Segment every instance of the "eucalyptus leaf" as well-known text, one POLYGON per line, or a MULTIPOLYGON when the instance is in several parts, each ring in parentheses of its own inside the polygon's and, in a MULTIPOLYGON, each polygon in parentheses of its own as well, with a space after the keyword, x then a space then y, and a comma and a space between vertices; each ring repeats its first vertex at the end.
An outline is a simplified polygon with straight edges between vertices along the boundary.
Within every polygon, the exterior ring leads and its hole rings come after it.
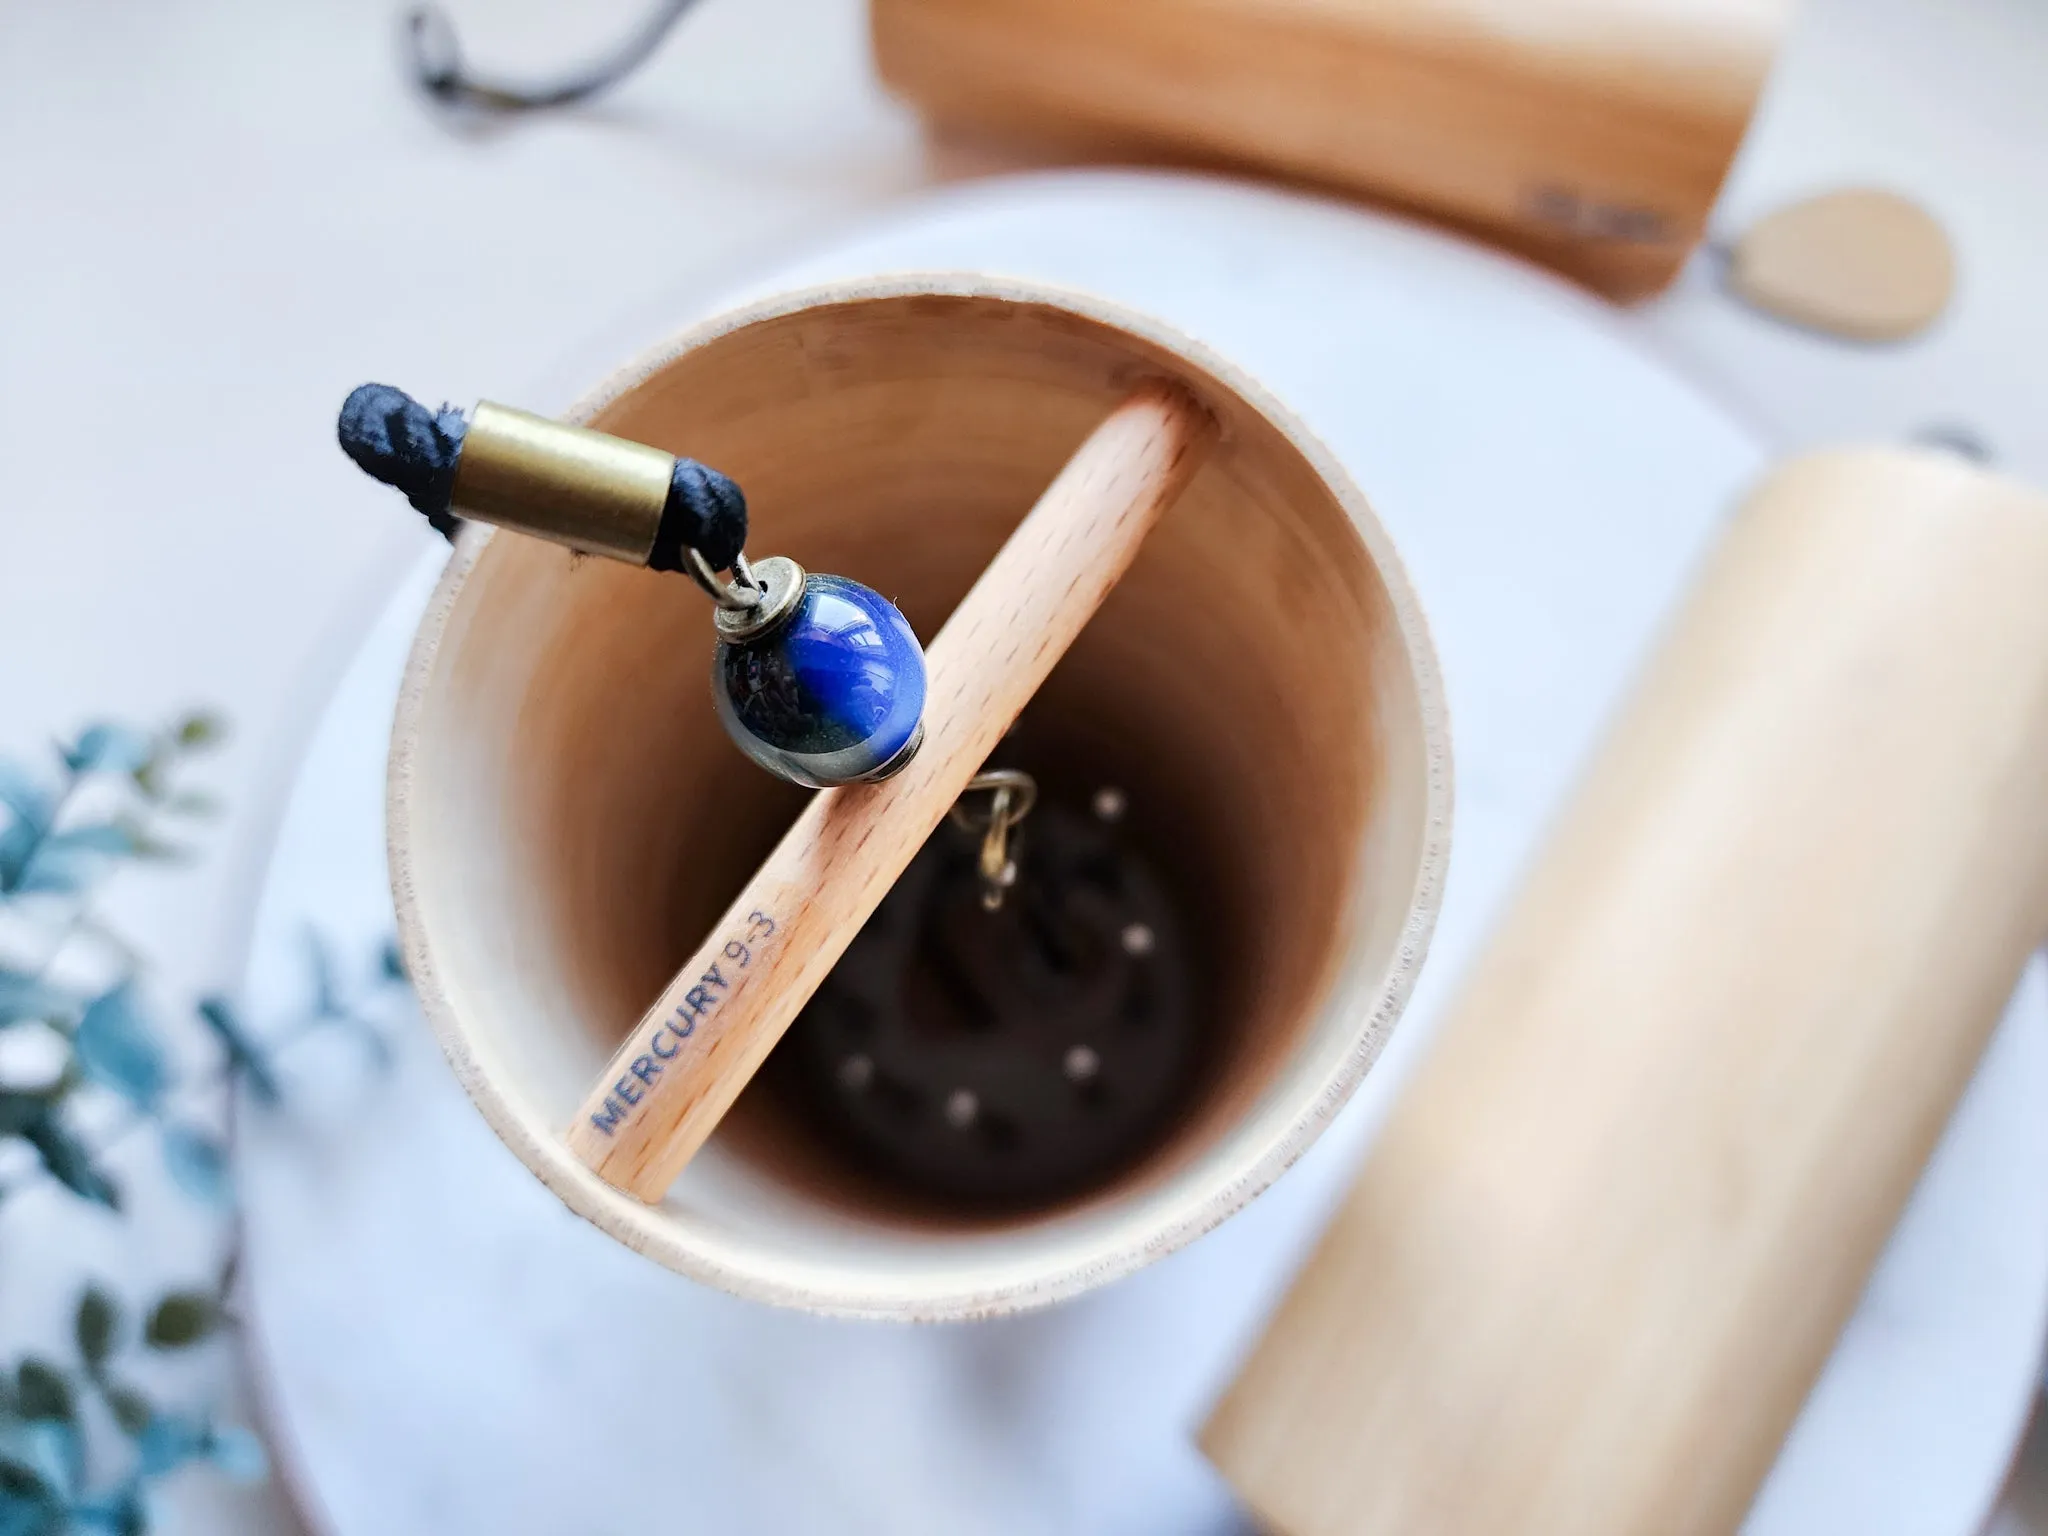
POLYGON ((140 1488, 131 1486, 104 1497, 72 1506, 67 1515, 66 1536, 81 1536, 85 1533, 104 1533, 108 1536, 143 1536, 149 1526, 140 1488))
POLYGON ((347 1011, 338 984, 337 971, 330 946, 318 930, 308 927, 305 936, 313 994, 313 1010, 321 1018, 331 1018, 344 1015, 347 1011))
POLYGON ((61 1123, 52 1104, 45 1100, 39 1115, 19 1133, 36 1148, 47 1171, 61 1183, 81 1197, 114 1210, 120 1210, 120 1194, 110 1180, 95 1167, 87 1150, 61 1123))
POLYGON ((18 1135, 32 1139, 31 1132, 38 1122, 55 1117, 61 1103, 81 1080, 74 1062, 68 1062, 55 1080, 30 1088, 0 1088, 0 1136, 18 1135))
POLYGON ((130 1436, 139 1435, 156 1413, 152 1404, 141 1392, 129 1385, 116 1383, 106 1386, 103 1395, 118 1426, 130 1436))
POLYGON ((13 759, 0 758, 0 805, 5 805, 18 823, 24 823, 39 829, 47 826, 55 812, 57 795, 13 759))
POLYGON ((96 1285, 92 1285, 81 1295, 74 1318, 74 1334, 81 1355, 91 1369, 98 1370, 110 1354, 118 1334, 121 1316, 119 1306, 113 1297, 96 1285))
POLYGON ((120 1093, 145 1112, 155 1109, 168 1083, 168 1071, 163 1052, 139 1012, 133 981, 125 981, 92 1001, 86 1008, 72 1042, 77 1061, 92 1079, 120 1093))
POLYGON ((137 847, 138 833, 131 827, 118 821, 79 825, 52 833, 45 839, 40 858, 54 854, 93 853, 116 857, 132 855, 137 847))
POLYGON ((159 800, 167 793, 168 786, 164 779, 161 761, 155 756, 131 769, 130 777, 137 791, 153 802, 159 800))
POLYGON ((85 1474, 85 1447, 79 1425, 68 1421, 43 1420, 30 1422, 25 1427, 31 1439, 41 1442, 43 1458, 58 1471, 57 1490, 68 1496, 76 1493, 81 1487, 85 1474))
POLYGON ((373 1021, 359 1017, 352 1017, 347 1021, 355 1027, 364 1048, 377 1068, 383 1071, 389 1071, 395 1062, 390 1042, 373 1021))
POLYGON ((0 1026, 27 1020, 48 1020, 64 1016, 75 1010, 76 998, 70 992, 44 981, 41 977, 0 967, 0 1026))
POLYGON ((5 804, 11 814, 4 831, 0 831, 0 895, 17 891, 27 867, 56 814, 61 797, 11 759, 0 759, 0 804, 5 804))
POLYGON ((75 1396, 68 1377, 59 1368, 31 1355, 22 1361, 16 1373, 15 1409, 23 1421, 43 1420, 69 1422, 74 1419, 76 1410, 75 1396))
POLYGON ((226 1156, 222 1147, 199 1131, 180 1125, 171 1125, 162 1135, 162 1149, 166 1168, 174 1180, 188 1195, 206 1204, 225 1207, 232 1193, 226 1156))
POLYGON ((190 849, 150 834, 141 824, 128 818, 67 828, 47 835, 29 862, 23 888, 37 888, 35 882, 47 882, 55 871, 58 878, 75 881, 108 871, 113 860, 125 858, 167 861, 189 857, 190 849))
POLYGON ((0 898, 18 891, 24 870, 40 841, 41 829, 31 822, 16 820, 0 833, 0 898))
POLYGON ((61 895, 77 895, 87 890, 108 868, 106 862, 77 851, 60 851, 46 855, 39 843, 20 863, 10 888, 20 894, 43 893, 61 895))
POLYGON ((145 1342, 154 1349, 177 1349, 191 1346, 205 1339, 216 1329, 219 1321, 218 1309, 213 1296, 202 1292, 176 1292, 163 1296, 152 1311, 146 1324, 145 1342))
POLYGON ((205 1454, 208 1433, 205 1425, 186 1417, 170 1413, 160 1413, 153 1416, 137 1437, 139 1471, 144 1478, 160 1476, 205 1454))
POLYGON ((262 1102, 274 1104, 281 1098, 280 1086, 264 1051, 246 1031, 231 1003, 220 995, 210 995, 199 1000, 195 1011, 214 1033, 227 1057, 231 1071, 242 1077, 254 1095, 262 1102))
POLYGON ((63 1518, 61 1508, 39 1482, 0 1463, 0 1536, 58 1536, 63 1518))
POLYGON ((150 759, 154 751, 154 744, 148 736, 131 728, 108 722, 99 722, 86 727, 73 745, 60 749, 66 765, 74 774, 98 771, 130 772, 150 759))
POLYGON ((117 867, 115 860, 92 848, 53 846, 54 836, 39 843, 22 862, 13 889, 23 895, 39 893, 73 896, 83 895, 104 881, 117 867))
POLYGON ((47 834, 29 854, 18 871, 14 887, 23 893, 44 892, 67 894, 81 892, 109 874, 120 857, 147 857, 147 841, 127 825, 112 822, 91 824, 47 834))
POLYGON ((172 842, 138 829, 133 831, 130 852, 135 859, 166 863, 189 861, 193 856, 193 851, 189 846, 172 842))
POLYGON ((409 982, 402 949, 394 935, 386 939, 380 953, 380 968, 383 978, 392 982, 409 982))
POLYGON ((49 1105, 42 1094, 17 1090, 0 1090, 0 1136, 23 1135, 49 1113, 49 1105))
POLYGON ((218 745, 227 736, 226 718, 212 711, 196 710, 187 714, 172 727, 171 735, 179 746, 188 750, 198 750, 218 745))
POLYGON ((261 1481, 268 1472, 267 1456, 260 1440, 248 1429, 233 1425, 217 1425, 209 1429, 205 1449, 206 1458, 231 1481, 246 1484, 261 1481))
POLYGON ((83 1473, 83 1447, 75 1425, 63 1419, 19 1420, 0 1426, 0 1462, 12 1475, 5 1481, 28 1496, 57 1500, 66 1499, 74 1492, 83 1473))

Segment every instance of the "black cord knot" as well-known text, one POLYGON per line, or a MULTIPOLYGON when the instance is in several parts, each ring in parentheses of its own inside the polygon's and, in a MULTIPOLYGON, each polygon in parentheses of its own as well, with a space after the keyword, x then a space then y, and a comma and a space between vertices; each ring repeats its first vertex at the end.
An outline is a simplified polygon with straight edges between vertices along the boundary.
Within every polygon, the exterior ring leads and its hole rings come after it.
POLYGON ((439 533, 452 540, 461 523, 449 508, 466 423, 460 410, 446 406, 436 413, 395 387, 370 382, 353 390, 342 405, 337 424, 338 442, 350 459, 373 478, 399 489, 439 533))
POLYGON ((747 536, 748 519, 746 499, 738 484, 722 473, 690 458, 678 458, 673 471, 669 492, 647 565, 656 571, 684 571, 685 550, 695 549, 714 571, 729 569, 742 552, 747 536))

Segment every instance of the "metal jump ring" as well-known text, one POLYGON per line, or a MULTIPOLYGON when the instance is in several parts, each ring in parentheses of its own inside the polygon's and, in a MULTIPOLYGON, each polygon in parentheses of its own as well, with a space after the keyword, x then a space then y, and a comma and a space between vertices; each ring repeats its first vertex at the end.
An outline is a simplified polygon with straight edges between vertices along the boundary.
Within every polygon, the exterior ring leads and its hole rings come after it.
POLYGON ((1020 823, 1033 809, 1037 796, 1037 786, 1032 774, 1017 769, 995 769, 982 772, 971 779, 948 813, 956 825, 967 831, 991 829, 1000 821, 1007 829, 1020 823), (990 821, 983 823, 969 813, 962 804, 966 795, 979 792, 996 792, 1009 791, 1004 810, 997 815, 992 804, 990 821))
MULTIPOLYGON (((1004 892, 1017 881, 1017 869, 1008 852, 1008 835, 1031 811, 1038 795, 1034 777, 1019 769, 987 770, 971 779, 962 795, 989 790, 993 796, 983 834, 978 866, 984 886, 983 906, 992 912, 1001 906, 1004 892)), ((964 830, 974 831, 978 824, 958 799, 948 811, 949 819, 964 830)))
POLYGON ((702 554, 692 546, 684 550, 688 571, 692 578, 721 608, 738 612, 751 611, 766 601, 766 591, 755 577, 743 553, 735 557, 732 568, 735 578, 732 582, 722 581, 702 554))

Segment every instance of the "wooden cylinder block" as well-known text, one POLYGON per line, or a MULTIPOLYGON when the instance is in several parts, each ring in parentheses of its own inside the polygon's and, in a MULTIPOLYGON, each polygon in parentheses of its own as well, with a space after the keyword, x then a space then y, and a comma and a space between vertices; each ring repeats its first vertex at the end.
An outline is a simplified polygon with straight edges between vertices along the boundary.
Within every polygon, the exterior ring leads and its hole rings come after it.
POLYGON ((1205 1449, 1270 1527, 1289 1536, 1712 1533, 1735 1531, 1838 1335, 2048 916, 2048 500, 1937 455, 1879 450, 1812 457, 1774 475, 1732 525, 1393 1113, 1354 1190, 1205 1432, 1205 1449))
POLYGON ((980 1212, 936 1208, 850 1169, 763 1083, 747 1090, 665 1197, 648 1206, 604 1184, 567 1152, 561 1134, 618 1042, 698 946, 807 801, 740 758, 712 716, 709 608, 690 584, 505 534, 467 532, 419 634, 394 739, 389 824, 401 926, 424 1006, 462 1079, 497 1132, 572 1208, 657 1261, 748 1296, 825 1311, 896 1317, 956 1317, 1047 1302, 1123 1273, 1214 1225, 1276 1176, 1360 1080, 1404 1002, 1432 926, 1448 846, 1448 746, 1435 660, 1405 575, 1358 489, 1283 406, 1197 343, 1101 301, 1006 281, 917 276, 851 283, 771 301, 704 325, 623 372, 573 414, 592 426, 716 464, 747 487, 754 550, 864 581, 895 600, 928 643, 1075 449, 1145 379, 1181 380, 1218 417, 1219 439, 1024 716, 1070 785, 1118 784, 1202 935, 1213 1049, 1185 1113, 1152 1153, 1113 1182, 1048 1210, 980 1212))
POLYGON ((1233 163, 1417 207, 1544 260, 1617 298, 1641 297, 1666 285, 1705 233, 1707 216, 1746 130, 1790 10, 1790 0, 872 0, 875 55, 884 79, 939 123, 1021 135, 1085 154, 1163 153, 1172 158, 1233 163))

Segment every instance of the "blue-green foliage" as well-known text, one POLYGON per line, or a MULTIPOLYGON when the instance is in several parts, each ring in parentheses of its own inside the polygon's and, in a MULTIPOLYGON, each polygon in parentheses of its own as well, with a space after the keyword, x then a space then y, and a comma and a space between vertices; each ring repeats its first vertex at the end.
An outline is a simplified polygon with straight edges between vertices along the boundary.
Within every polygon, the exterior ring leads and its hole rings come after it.
POLYGON ((163 1050, 149 1025, 140 1014, 135 981, 130 977, 92 999, 85 1008, 71 1039, 73 1055, 87 1078, 117 1092, 143 1113, 155 1112, 169 1083, 169 1071, 163 1050))
MULTIPOLYGON (((312 1030, 341 1027, 381 1061, 389 1050, 372 1017, 372 999, 404 976, 395 945, 380 950, 360 988, 344 984, 344 967, 317 934, 308 939, 310 1006, 289 1026, 256 1034, 224 996, 206 995, 186 1014, 160 1012, 131 951, 92 920, 92 903, 103 884, 122 867, 185 856, 180 832, 218 809, 213 799, 178 782, 191 757, 217 744, 224 732, 218 717, 194 712, 153 733, 99 721, 56 747, 41 769, 0 757, 0 973, 0 1032, 49 1030, 65 1048, 56 1074, 33 1084, 0 1083, 0 1139, 17 1138, 34 1152, 36 1172, 81 1200, 118 1212, 122 1193, 101 1162, 106 1145, 135 1133, 153 1136, 171 1181, 205 1208, 223 1211, 232 1206, 233 1186, 219 1106, 236 1086, 260 1107, 284 1102, 277 1055, 312 1030), (181 1078, 173 1064, 197 1053, 172 1051, 167 1019, 213 1045, 218 1069, 195 1081, 181 1078), (89 1144, 75 1110, 95 1095, 126 1116, 114 1135, 89 1144), (62 962, 96 946, 98 985, 73 984, 62 962)), ((78 1299, 68 1349, 32 1354, 0 1368, 0 1536, 138 1536, 149 1528, 148 1486, 182 1468, 199 1464, 238 1481, 265 1475, 263 1447, 251 1433, 202 1409, 160 1404, 123 1375, 121 1363, 134 1349, 160 1353, 200 1348, 226 1324, 235 1260, 233 1249, 209 1284, 159 1295, 132 1328, 112 1291, 92 1285, 78 1299), (87 1445, 93 1422, 118 1427, 126 1453, 93 1459, 114 1473, 89 1487, 87 1445)), ((0 1185, 0 1201, 33 1180, 0 1185)))
POLYGON ((213 1033, 219 1043, 230 1071, 238 1075, 253 1095, 264 1104, 276 1104, 281 1098, 281 1090, 264 1051, 248 1035, 231 1003, 216 994, 200 998, 196 1006, 197 1016, 213 1033))
POLYGON ((224 1207, 230 1203, 232 1193, 225 1147, 206 1132, 185 1124, 172 1124, 164 1127, 162 1133, 162 1151, 167 1171, 186 1194, 204 1203, 224 1207))

